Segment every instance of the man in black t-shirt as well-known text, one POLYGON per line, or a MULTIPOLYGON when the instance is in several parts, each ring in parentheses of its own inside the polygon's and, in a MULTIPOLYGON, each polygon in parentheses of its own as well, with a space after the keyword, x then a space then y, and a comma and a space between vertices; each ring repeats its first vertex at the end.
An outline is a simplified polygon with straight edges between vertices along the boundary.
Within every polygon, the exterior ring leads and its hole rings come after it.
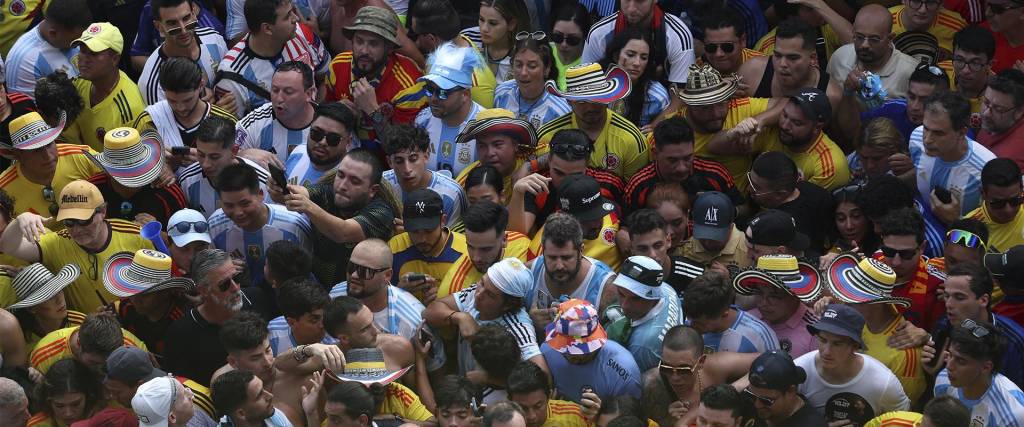
POLYGON ((777 349, 761 354, 752 364, 748 375, 749 385, 742 393, 751 400, 757 413, 757 426, 818 427, 827 425, 825 420, 797 391, 797 387, 806 380, 806 373, 803 368, 797 367, 787 354, 777 349))
POLYGON ((767 152, 762 154, 753 162, 752 169, 748 172, 749 194, 753 202, 762 209, 777 209, 788 213, 794 218, 797 229, 810 239, 809 252, 818 256, 831 247, 828 231, 834 228, 832 224, 834 211, 832 198, 829 192, 823 188, 809 182, 800 179, 797 165, 783 152, 767 152))

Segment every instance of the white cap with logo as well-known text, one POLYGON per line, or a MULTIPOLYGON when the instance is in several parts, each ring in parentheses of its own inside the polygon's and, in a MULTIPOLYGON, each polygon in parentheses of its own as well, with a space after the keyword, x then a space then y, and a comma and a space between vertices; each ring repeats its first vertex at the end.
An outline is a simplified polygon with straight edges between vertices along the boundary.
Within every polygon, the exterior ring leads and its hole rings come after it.
POLYGON ((163 427, 168 425, 168 419, 178 391, 177 381, 173 377, 163 376, 154 378, 139 386, 132 400, 132 408, 138 417, 140 426, 147 427, 163 427))

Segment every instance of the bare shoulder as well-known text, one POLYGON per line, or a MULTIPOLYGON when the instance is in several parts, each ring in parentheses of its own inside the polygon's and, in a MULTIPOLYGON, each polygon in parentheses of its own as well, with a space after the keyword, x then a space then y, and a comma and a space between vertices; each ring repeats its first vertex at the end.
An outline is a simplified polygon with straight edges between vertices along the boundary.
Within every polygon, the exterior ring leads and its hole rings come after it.
POLYGON ((410 341, 407 339, 397 335, 387 334, 379 334, 377 340, 378 347, 384 354, 386 363, 389 369, 400 369, 414 364, 414 350, 410 341))

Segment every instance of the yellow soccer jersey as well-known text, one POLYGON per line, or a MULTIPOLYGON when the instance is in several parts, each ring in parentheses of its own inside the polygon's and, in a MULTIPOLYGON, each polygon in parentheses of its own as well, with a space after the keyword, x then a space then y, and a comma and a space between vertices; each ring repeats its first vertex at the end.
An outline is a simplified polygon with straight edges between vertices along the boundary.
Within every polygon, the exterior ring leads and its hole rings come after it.
POLYGON ((903 387, 904 391, 912 403, 916 403, 927 387, 927 381, 924 374, 923 366, 920 361, 921 347, 917 347, 906 349, 895 349, 888 346, 887 340, 894 332, 899 323, 906 320, 898 316, 879 334, 872 333, 866 325, 862 332, 862 338, 866 347, 865 353, 881 362, 888 367, 899 380, 903 387))
MULTIPOLYGON (((747 183, 746 173, 750 170, 752 163, 752 155, 715 155, 709 152, 708 144, 715 134, 702 133, 694 129, 695 147, 695 154, 707 159, 718 161, 728 169, 738 190, 742 193, 746 191, 747 183)), ((721 130, 726 130, 734 127, 746 118, 753 117, 766 111, 770 100, 766 98, 741 98, 730 100, 729 109, 721 130)), ((771 132, 764 132, 757 138, 753 152, 763 151, 762 148, 771 137, 771 132)), ((679 110, 676 114, 685 116, 685 107, 679 110)))
MULTIPOLYGON (((645 138, 636 126, 627 119, 609 109, 603 131, 596 141, 592 143, 593 150, 588 161, 588 166, 614 173, 627 182, 633 174, 648 164, 649 160, 648 146, 645 138)), ((545 123, 538 131, 538 137, 539 145, 547 146, 556 132, 563 129, 579 129, 574 113, 570 113, 545 123)), ((538 156, 542 151, 538 149, 538 156)))
POLYGON ((989 233, 988 245, 990 252, 1004 252, 1015 246, 1024 244, 1024 209, 1019 210, 1017 214, 1012 221, 1004 224, 999 224, 990 218, 984 203, 982 205, 969 213, 964 217, 973 218, 981 221, 988 227, 989 233))
MULTIPOLYGON (((67 315, 60 328, 67 328, 80 326, 84 322, 86 315, 80 311, 68 310, 67 315)), ((25 335, 27 349, 33 349, 43 337, 33 332, 26 332, 25 335)))
MULTIPOLYGON (((449 269, 441 282, 436 296, 439 299, 469 287, 478 282, 481 278, 483 273, 477 270, 467 254, 463 254, 455 262, 453 268, 449 269)), ((527 236, 514 231, 506 231, 506 246, 500 258, 516 257, 525 263, 528 259, 527 253, 531 242, 527 236)))
POLYGON ((593 425, 583 416, 580 406, 572 402, 552 399, 548 403, 547 419, 542 427, 585 427, 593 425))
MULTIPOLYGON (((825 41, 825 52, 830 57, 842 44, 839 40, 838 36, 830 25, 826 24, 820 27, 821 34, 825 41)), ((769 32, 764 35, 754 46, 753 50, 760 52, 766 55, 772 55, 774 51, 774 47, 776 42, 776 28, 772 28, 769 32)))
POLYGON ((93 84, 87 80, 79 78, 74 81, 77 91, 85 102, 85 107, 79 117, 65 129, 66 136, 70 139, 78 139, 72 142, 88 145, 99 152, 103 150, 103 137, 106 132, 118 127, 128 127, 132 126, 137 116, 143 112, 146 106, 138 87, 124 71, 119 71, 120 77, 117 85, 111 93, 94 105, 90 105, 90 94, 93 84))
MULTIPOLYGON (((30 353, 29 359, 30 365, 42 373, 45 374, 52 365, 61 360, 68 359, 73 357, 69 342, 71 335, 80 327, 77 326, 55 330, 43 337, 30 353)), ((148 351, 145 343, 130 332, 122 328, 123 339, 126 346, 133 346, 148 351)))
POLYGON ((10 51, 17 39, 42 20, 44 9, 48 3, 43 0, 11 0, 0 4, 0 49, 0 54, 3 58, 7 58, 10 51))
MULTIPOLYGON (((493 108, 494 91, 497 84, 496 79, 492 71, 489 67, 483 66, 474 70, 473 76, 473 86, 471 89, 471 97, 473 101, 485 108, 493 108)), ((475 49, 478 55, 483 55, 479 50, 477 45, 472 42, 467 36, 459 34, 459 37, 467 44, 475 49)), ((486 63, 483 57, 481 56, 481 63, 486 63)))
POLYGON ((867 422, 863 427, 916 427, 920 425, 924 416, 919 413, 904 411, 891 411, 883 414, 867 422))
POLYGON ((105 289, 102 278, 105 261, 118 252, 127 251, 133 253, 140 249, 154 249, 152 242, 139 235, 140 227, 135 223, 117 219, 107 219, 110 234, 107 245, 99 253, 90 253, 78 245, 70 236, 66 230, 45 234, 38 243, 41 257, 41 263, 54 273, 67 264, 73 263, 78 265, 82 272, 78 279, 64 290, 69 308, 88 313, 95 311, 97 307, 117 299, 105 289))
MULTIPOLYGON (((935 20, 927 30, 927 32, 935 36, 938 41, 940 49, 946 51, 951 56, 953 49, 953 38, 954 34, 968 25, 958 12, 941 8, 935 20)), ((897 36, 907 31, 906 27, 902 24, 902 17, 905 7, 904 5, 899 5, 888 8, 893 18, 892 35, 897 36)))
MULTIPOLYGON (((393 254, 392 269, 397 274, 392 276, 395 284, 400 277, 410 273, 428 274, 438 280, 439 284, 458 259, 467 252, 465 237, 461 232, 450 231, 448 239, 438 253, 429 255, 422 254, 414 246, 407 232, 397 235, 388 242, 393 254)), ((419 293, 413 293, 419 300, 423 302, 423 295, 419 293)))
POLYGON ((28 180, 21 171, 21 164, 16 162, 5 170, 0 176, 0 188, 13 198, 15 203, 14 208, 16 215, 26 212, 32 212, 45 217, 50 217, 50 205, 57 207, 56 203, 62 189, 69 183, 75 180, 84 180, 103 171, 86 156, 85 152, 96 153, 90 147, 82 145, 64 144, 57 144, 57 166, 51 182, 52 194, 44 186, 34 183, 28 180))
POLYGON ((377 414, 386 415, 395 414, 406 420, 417 421, 427 421, 433 416, 422 403, 418 395, 405 386, 397 382, 393 382, 387 386, 386 395, 378 410, 377 414))
MULTIPOLYGON (((616 213, 612 212, 604 216, 602 223, 602 227, 595 239, 588 240, 584 240, 584 255, 601 261, 608 265, 613 271, 617 271, 623 260, 621 255, 615 245, 615 238, 620 226, 620 221, 616 213)), ((542 226, 535 234, 531 242, 528 257, 532 259, 542 255, 543 249, 542 240, 544 227, 542 226)))
POLYGON ((209 388, 190 379, 180 376, 175 378, 193 393, 193 401, 194 405, 203 411, 212 419, 218 419, 216 411, 214 407, 209 388))
POLYGON ((775 135, 764 151, 781 151, 789 156, 797 165, 805 180, 829 190, 833 190, 847 184, 850 179, 850 172, 846 158, 842 151, 824 132, 820 133, 818 139, 804 152, 795 152, 779 142, 777 136, 777 130, 769 133, 775 135))

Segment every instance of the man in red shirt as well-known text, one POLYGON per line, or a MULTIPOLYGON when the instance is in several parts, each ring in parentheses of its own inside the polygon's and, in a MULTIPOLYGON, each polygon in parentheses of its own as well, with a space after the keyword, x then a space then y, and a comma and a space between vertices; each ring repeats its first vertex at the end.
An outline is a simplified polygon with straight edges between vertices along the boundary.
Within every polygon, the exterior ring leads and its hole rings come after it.
POLYGON ((996 49, 996 53, 992 67, 997 73, 1003 70, 1016 67, 1020 70, 1024 65, 1024 24, 1024 0, 986 0, 984 9, 988 27, 994 32, 996 49))
POLYGON ((1018 245, 1003 253, 989 254, 985 256, 984 263, 1004 292, 1004 298, 992 308, 993 312, 1008 318, 1024 326, 1024 245, 1018 245))
POLYGON ((1020 167, 1024 168, 1024 146, 1018 142, 1024 138, 1024 72, 1016 69, 1009 69, 1000 72, 989 80, 982 96, 982 104, 980 113, 982 122, 982 127, 977 136, 977 141, 992 151, 998 157, 1006 157, 1014 160, 1020 167))
POLYGON ((897 276, 896 283, 892 293, 892 297, 903 297, 911 300, 911 306, 903 310, 903 315, 916 326, 927 331, 933 330, 935 324, 945 313, 945 307, 942 301, 938 300, 937 291, 945 281, 945 273, 937 267, 929 265, 927 257, 923 256, 925 227, 924 220, 914 208, 902 208, 891 211, 882 218, 880 234, 882 240, 880 254, 876 253, 875 257, 892 267, 897 276))

